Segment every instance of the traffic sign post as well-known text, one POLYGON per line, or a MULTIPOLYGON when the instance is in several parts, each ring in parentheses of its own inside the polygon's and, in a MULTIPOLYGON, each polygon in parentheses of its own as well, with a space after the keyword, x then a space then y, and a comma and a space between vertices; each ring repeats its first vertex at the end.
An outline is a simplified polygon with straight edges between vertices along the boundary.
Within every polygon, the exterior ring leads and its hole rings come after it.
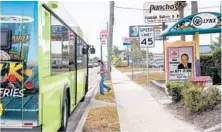
POLYGON ((153 27, 139 27, 139 32, 140 44, 140 48, 151 48, 155 46, 154 43, 154 36, 153 27))
POLYGON ((101 48, 100 46, 101 50, 101 60, 103 60, 103 58, 102 53, 103 55, 102 50, 102 45, 108 44, 107 43, 108 34, 107 30, 101 30, 100 33, 100 44, 101 48))
POLYGON ((149 75, 149 48, 151 48, 155 46, 154 41, 154 32, 153 27, 146 26, 144 27, 140 26, 142 27, 139 27, 139 34, 140 42, 139 40, 140 44, 140 48, 146 48, 147 64, 147 85, 148 87, 149 75))
POLYGON ((101 39, 101 45, 103 45, 107 44, 107 39, 101 39))

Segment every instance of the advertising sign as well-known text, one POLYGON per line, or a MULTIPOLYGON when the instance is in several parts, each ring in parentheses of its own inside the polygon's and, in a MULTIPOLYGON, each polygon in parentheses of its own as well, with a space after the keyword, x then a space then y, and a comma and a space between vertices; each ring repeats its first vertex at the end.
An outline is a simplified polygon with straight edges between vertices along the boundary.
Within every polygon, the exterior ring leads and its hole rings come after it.
POLYGON ((38 1, 31 1, 27 2, 21 1, 2 1, 0 4, 1 9, 0 22, 1 28, 7 31, 11 31, 11 35, 1 35, 1 40, 11 40, 6 43, 5 49, 0 48, 0 53, 5 54, 0 56, 1 63, 0 64, 0 73, 1 71, 0 82, 1 87, 0 90, 0 114, 1 128, 8 127, 15 127, 22 128, 26 122, 31 123, 33 128, 38 125, 38 120, 39 92, 38 59, 38 7, 38 1))
POLYGON ((141 48, 151 48, 155 46, 154 43, 154 36, 153 27, 149 27, 145 26, 147 27, 139 27, 139 31, 140 45, 141 48))
POLYGON ((179 14, 178 7, 175 3, 174 1, 163 1, 159 2, 148 2, 143 5, 144 12, 144 22, 147 23, 153 23, 170 22, 175 22, 179 20, 179 14))
MULTIPOLYGON (((148 27, 152 26, 154 31, 154 37, 155 35, 154 39, 157 40, 161 40, 164 38, 160 37, 160 33, 162 32, 162 25, 148 25, 150 26, 146 25, 138 25, 134 26, 130 26, 129 29, 129 37, 139 37, 139 27, 142 27, 140 26, 145 27, 147 26, 148 27)), ((166 27, 167 29, 167 26, 166 27)))
POLYGON ((192 72, 194 68, 194 60, 193 47, 189 46, 191 47, 168 47, 167 53, 168 52, 167 58, 168 70, 168 80, 176 81, 181 80, 187 80, 191 75, 192 77, 192 72))
POLYGON ((131 40, 133 40, 129 37, 123 37, 123 45, 127 45, 125 46, 131 45, 131 40))
POLYGON ((218 21, 219 21, 217 17, 218 16, 213 15, 215 14, 207 13, 200 13, 202 14, 197 14, 197 15, 193 17, 192 22, 192 24, 191 25, 197 28, 205 29, 215 27, 213 26, 217 25, 218 21))

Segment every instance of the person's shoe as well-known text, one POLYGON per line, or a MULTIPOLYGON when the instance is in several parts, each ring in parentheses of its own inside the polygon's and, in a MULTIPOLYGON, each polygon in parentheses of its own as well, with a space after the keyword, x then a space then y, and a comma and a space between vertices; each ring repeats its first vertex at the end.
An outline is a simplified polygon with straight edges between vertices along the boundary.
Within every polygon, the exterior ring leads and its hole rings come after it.
POLYGON ((106 91, 108 92, 112 89, 110 88, 106 91))
POLYGON ((104 93, 100 93, 100 95, 104 95, 104 93))

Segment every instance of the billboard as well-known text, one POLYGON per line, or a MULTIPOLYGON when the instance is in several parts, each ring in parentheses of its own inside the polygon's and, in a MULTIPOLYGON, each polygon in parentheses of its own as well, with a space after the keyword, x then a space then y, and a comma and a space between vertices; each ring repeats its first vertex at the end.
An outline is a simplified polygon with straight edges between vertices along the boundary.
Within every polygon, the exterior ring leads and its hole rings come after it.
POLYGON ((168 80, 176 81, 181 80, 187 80, 191 75, 192 77, 193 72, 192 72, 194 68, 194 52, 193 46, 189 46, 185 47, 168 47, 167 50, 167 55, 168 73, 168 80))
POLYGON ((178 7, 175 3, 175 1, 162 1, 160 2, 148 2, 144 3, 143 8, 144 10, 143 15, 144 13, 144 22, 147 23, 153 23, 170 22, 175 22, 179 20, 179 12, 178 7))

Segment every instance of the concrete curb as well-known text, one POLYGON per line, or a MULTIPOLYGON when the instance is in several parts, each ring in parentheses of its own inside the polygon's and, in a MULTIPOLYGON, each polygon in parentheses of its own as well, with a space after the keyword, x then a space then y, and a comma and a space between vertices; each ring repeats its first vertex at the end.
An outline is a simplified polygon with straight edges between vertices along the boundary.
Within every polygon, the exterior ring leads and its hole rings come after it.
MULTIPOLYGON (((90 85, 91 88, 89 89, 93 89, 92 94, 91 92, 91 97, 90 97, 88 106, 87 106, 86 110, 82 116, 75 131, 76 132, 82 132, 83 127, 85 123, 88 113, 90 105, 89 105, 91 101, 95 96, 98 90, 96 87, 98 86, 98 81, 100 80, 96 80, 93 84, 92 82, 92 85, 90 85)), ((88 96, 90 96, 89 94, 88 96)))
POLYGON ((161 90, 166 93, 167 96, 169 96, 169 94, 165 85, 166 84, 161 84, 158 82, 154 80, 152 80, 151 83, 155 86, 159 88, 161 90))
POLYGON ((221 130, 221 124, 218 124, 214 126, 203 131, 206 132, 220 132, 221 130))

